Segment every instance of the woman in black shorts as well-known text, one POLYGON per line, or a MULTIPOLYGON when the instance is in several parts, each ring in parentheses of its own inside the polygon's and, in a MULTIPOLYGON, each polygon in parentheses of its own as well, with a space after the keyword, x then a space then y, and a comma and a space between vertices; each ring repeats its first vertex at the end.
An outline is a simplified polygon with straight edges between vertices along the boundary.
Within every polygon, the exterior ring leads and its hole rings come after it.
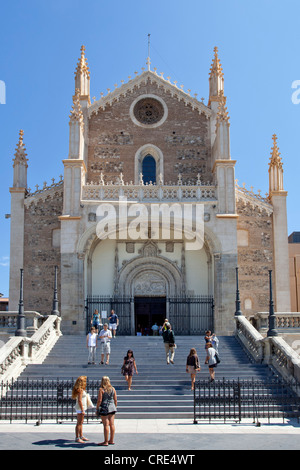
POLYGON ((102 378, 98 396, 96 412, 97 416, 101 416, 102 421, 103 425, 104 435, 104 441, 97 445, 104 446, 113 445, 114 443, 115 427, 114 422, 115 414, 117 410, 117 397, 116 390, 111 385, 109 377, 105 376, 102 378), (110 439, 109 436, 109 430, 110 432, 110 439))
POLYGON ((215 378, 215 368, 217 367, 217 363, 216 356, 215 358, 216 353, 215 349, 212 347, 212 343, 211 342, 207 342, 206 347, 207 348, 206 350, 207 354, 205 363, 208 364, 210 376, 210 381, 213 382, 215 378))

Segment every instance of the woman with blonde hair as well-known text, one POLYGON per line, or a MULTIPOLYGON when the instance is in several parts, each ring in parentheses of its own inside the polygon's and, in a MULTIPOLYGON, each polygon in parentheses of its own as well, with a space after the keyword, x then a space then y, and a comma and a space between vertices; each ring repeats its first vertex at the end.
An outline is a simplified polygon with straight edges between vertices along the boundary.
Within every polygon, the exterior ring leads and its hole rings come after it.
POLYGON ((102 377, 100 388, 98 394, 97 407, 97 416, 101 416, 102 421, 103 425, 104 435, 104 441, 97 445, 104 446, 113 445, 114 443, 115 427, 114 422, 115 414, 117 410, 117 396, 116 391, 112 385, 111 385, 109 377, 106 376, 102 377), (109 437, 109 431, 110 433, 110 440, 109 437))
POLYGON ((186 372, 190 374, 191 378, 191 390, 194 390, 194 386, 196 377, 196 373, 200 371, 200 366, 198 356, 195 348, 192 348, 187 358, 186 365, 186 372))
POLYGON ((89 439, 83 437, 82 432, 83 428, 83 424, 85 412, 87 408, 87 392, 86 394, 87 376, 81 376, 77 378, 77 379, 73 387, 72 394, 72 399, 76 400, 75 408, 77 415, 77 421, 75 429, 76 438, 76 442, 83 443, 89 439))

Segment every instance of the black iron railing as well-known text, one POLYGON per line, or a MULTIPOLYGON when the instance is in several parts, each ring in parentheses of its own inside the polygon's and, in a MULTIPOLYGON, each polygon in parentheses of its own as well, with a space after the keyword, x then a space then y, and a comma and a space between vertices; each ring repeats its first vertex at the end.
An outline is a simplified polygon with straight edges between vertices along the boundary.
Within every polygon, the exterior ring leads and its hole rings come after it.
MULTIPOLYGON (((248 380, 216 380, 213 384, 207 380, 196 381, 194 395, 194 424, 201 420, 224 420, 234 420, 239 422, 243 419, 252 419, 257 422, 262 418, 278 418, 283 419, 300 417, 300 408, 299 385, 291 385, 280 379, 266 381, 248 380)), ((13 421, 17 420, 24 421, 35 420, 38 425, 43 421, 52 420, 59 422, 69 420, 76 420, 75 402, 72 398, 73 379, 67 380, 18 379, 14 382, 0 382, 0 420, 13 421)), ((87 389, 95 406, 100 385, 100 380, 87 379, 87 389)), ((94 408, 86 411, 86 421, 97 419, 94 408)), ((122 410, 122 401, 120 400, 118 410, 122 410)), ((191 396, 191 401, 187 404, 189 409, 193 399, 191 396)))
MULTIPOLYGON (((57 380, 31 379, 21 380, 19 379, 14 382, 2 382, 0 385, 0 420, 6 420, 11 422, 14 420, 19 420, 23 421, 34 420, 38 423, 47 420, 55 420, 58 422, 68 420, 76 420, 75 402, 72 398, 72 389, 76 380, 57 380)), ((87 380, 87 389, 95 406, 97 402, 98 393, 100 386, 100 380, 87 380)), ((96 419, 95 409, 91 409, 86 411, 86 419, 96 419)))
POLYGON ((240 422, 244 418, 251 418, 254 422, 261 418, 265 418, 269 419, 274 418, 297 418, 299 421, 300 413, 300 388, 298 384, 292 386, 283 380, 277 379, 267 381, 251 380, 218 380, 211 382, 204 380, 196 382, 194 394, 194 422, 196 423, 200 420, 225 420, 232 419, 240 422))

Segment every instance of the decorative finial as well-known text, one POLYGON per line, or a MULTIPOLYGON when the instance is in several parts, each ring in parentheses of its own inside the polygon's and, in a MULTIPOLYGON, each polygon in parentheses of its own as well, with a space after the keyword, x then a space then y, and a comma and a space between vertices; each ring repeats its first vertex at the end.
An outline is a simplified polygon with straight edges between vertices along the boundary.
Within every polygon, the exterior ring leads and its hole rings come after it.
POLYGON ((222 79, 224 76, 221 64, 218 55, 218 48, 216 47, 214 47, 214 58, 211 66, 210 73, 210 77, 215 76, 213 75, 220 76, 222 79))
POLYGON ((75 75, 83 73, 85 73, 88 79, 90 76, 90 74, 86 57, 85 56, 85 47, 83 44, 81 47, 81 56, 78 61, 77 67, 75 73, 75 75))
POLYGON ((22 129, 19 132, 19 138, 18 143, 16 148, 15 157, 13 161, 13 166, 20 163, 24 164, 26 167, 27 168, 28 167, 27 163, 28 159, 26 157, 27 155, 23 140, 24 132, 22 129))
POLYGON ((148 71, 150 71, 150 63, 151 65, 150 56, 150 34, 148 34, 148 52, 147 63, 146 61, 148 71))
POLYGON ((273 141, 273 146, 271 150, 271 156, 269 165, 272 166, 276 166, 281 169, 282 169, 283 164, 282 161, 277 143, 277 135, 275 134, 274 133, 272 137, 273 141))

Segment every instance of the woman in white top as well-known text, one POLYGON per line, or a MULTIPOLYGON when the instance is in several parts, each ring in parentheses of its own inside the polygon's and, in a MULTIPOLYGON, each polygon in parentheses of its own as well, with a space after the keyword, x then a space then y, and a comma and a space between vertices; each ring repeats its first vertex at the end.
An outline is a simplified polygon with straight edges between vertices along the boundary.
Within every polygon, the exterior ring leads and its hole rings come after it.
POLYGON ((96 354, 97 340, 97 336, 95 327, 92 327, 90 332, 87 336, 87 347, 89 351, 88 360, 88 364, 95 364, 96 354))
POLYGON ((208 364, 209 369, 210 377, 211 382, 213 382, 215 378, 215 368, 217 367, 217 363, 216 356, 215 358, 216 353, 215 349, 212 347, 212 343, 210 342, 209 341, 206 345, 206 354, 207 352, 205 363, 208 364))
POLYGON ((75 429, 76 438, 76 442, 83 443, 89 439, 83 437, 82 432, 84 418, 87 407, 86 390, 87 380, 87 376, 81 376, 77 378, 72 391, 72 399, 76 400, 75 406, 77 417, 77 421, 75 429))

